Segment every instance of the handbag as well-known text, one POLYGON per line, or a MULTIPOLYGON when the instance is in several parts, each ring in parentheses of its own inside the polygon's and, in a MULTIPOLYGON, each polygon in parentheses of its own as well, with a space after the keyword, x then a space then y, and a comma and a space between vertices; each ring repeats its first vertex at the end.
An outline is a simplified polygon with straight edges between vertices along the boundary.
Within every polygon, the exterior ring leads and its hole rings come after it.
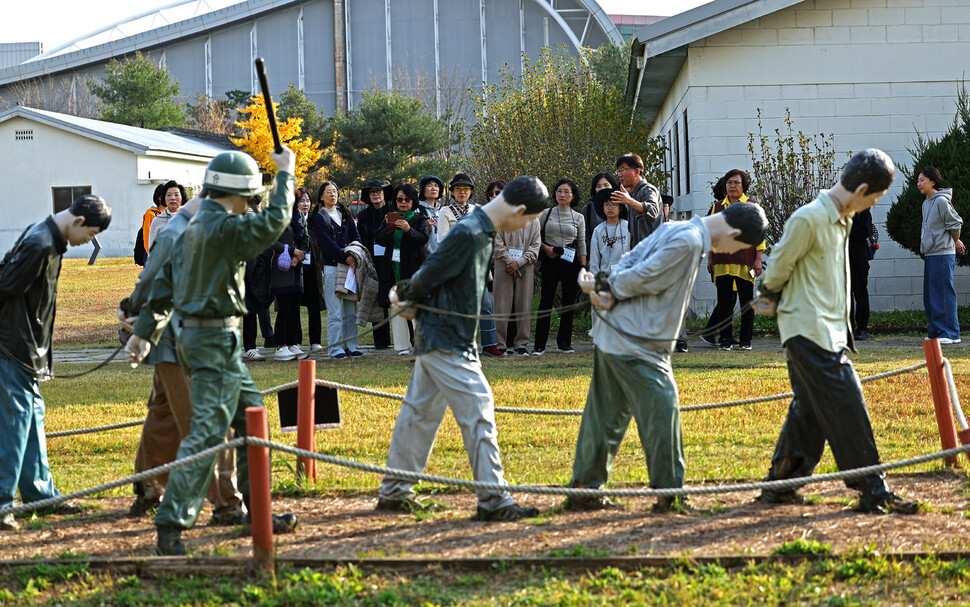
POLYGON ((279 271, 283 272, 287 272, 291 267, 292 259, 288 251, 290 245, 284 245, 284 249, 279 255, 277 261, 277 267, 279 271))

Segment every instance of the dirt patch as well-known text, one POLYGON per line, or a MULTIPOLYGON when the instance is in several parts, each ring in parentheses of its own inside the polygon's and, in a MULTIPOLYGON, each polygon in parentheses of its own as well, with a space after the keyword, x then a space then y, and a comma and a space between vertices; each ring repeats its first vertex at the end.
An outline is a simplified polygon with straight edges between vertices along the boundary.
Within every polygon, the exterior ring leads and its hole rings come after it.
MULTIPOLYGON (((814 504, 767 506, 754 502, 754 491, 691 498, 696 511, 690 514, 656 514, 651 512, 652 498, 624 499, 625 509, 582 513, 562 512, 558 496, 519 496, 518 501, 539 507, 544 514, 536 519, 511 523, 483 523, 472 521, 476 500, 471 492, 434 496, 446 508, 430 515, 395 515, 374 513, 374 496, 274 499, 274 511, 297 513, 301 523, 296 533, 276 537, 279 555, 295 558, 423 557, 460 558, 488 556, 583 555, 731 555, 768 553, 783 543, 801 538, 830 545, 836 554, 871 546, 881 552, 952 550, 970 550, 970 519, 963 514, 968 509, 967 478, 961 471, 892 476, 890 483, 896 493, 926 504, 925 511, 913 516, 878 516, 855 513, 847 503, 857 495, 838 482, 811 486, 805 492, 814 504)), ((127 519, 128 498, 106 498, 87 501, 89 513, 72 517, 47 517, 31 522, 23 518, 24 530, 0 533, 0 559, 54 558, 68 552, 102 558, 152 556, 156 532, 151 518, 127 519)), ((203 512, 199 524, 182 536, 193 555, 251 556, 253 542, 237 528, 207 526, 209 512, 203 512)))

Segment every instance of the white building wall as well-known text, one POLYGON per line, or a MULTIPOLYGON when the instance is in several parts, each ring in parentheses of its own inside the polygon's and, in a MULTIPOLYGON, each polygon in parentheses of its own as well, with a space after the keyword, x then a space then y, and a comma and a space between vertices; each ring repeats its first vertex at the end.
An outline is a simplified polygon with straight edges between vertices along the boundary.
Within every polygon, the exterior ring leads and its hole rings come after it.
MULTIPOLYGON (((913 163, 909 151, 917 134, 938 139, 953 121, 959 80, 965 76, 970 55, 970 3, 965 0, 810 0, 690 45, 687 61, 656 121, 653 134, 667 134, 674 119, 683 123, 683 110, 688 109, 691 194, 677 198, 676 209, 686 215, 709 210, 711 184, 732 167, 751 171, 748 134, 758 132, 757 111, 761 108, 763 132, 773 137, 775 128, 784 128, 784 117, 789 109, 795 130, 809 135, 834 133, 835 149, 843 163, 849 154, 871 146, 885 150, 899 167, 913 163)), ((893 186, 872 212, 881 236, 881 247, 870 267, 870 302, 874 310, 922 309, 922 260, 890 240, 884 226, 889 207, 900 193, 905 179, 899 170, 893 186)), ((713 308, 714 288, 702 276, 695 290, 694 309, 703 314, 713 308)), ((957 268, 955 280, 960 305, 970 305, 970 269, 957 268)))
MULTIPOLYGON (((23 118, 17 117, 0 123, 0 163, 4 170, 6 190, 0 202, 0 256, 8 250, 28 225, 44 219, 53 212, 52 187, 90 186, 93 194, 103 197, 112 209, 112 221, 107 231, 99 235, 103 257, 131 257, 136 233, 145 210, 152 205, 152 194, 157 184, 167 181, 174 174, 185 175, 198 174, 197 182, 186 180, 185 185, 196 185, 203 181, 205 162, 198 171, 193 163, 177 162, 167 158, 137 157, 132 152, 23 118), (138 180, 138 164, 152 167, 152 180, 138 180), (33 139, 15 140, 17 130, 33 130, 33 139)), ((93 250, 91 244, 75 248, 69 247, 66 257, 89 257, 93 250)))

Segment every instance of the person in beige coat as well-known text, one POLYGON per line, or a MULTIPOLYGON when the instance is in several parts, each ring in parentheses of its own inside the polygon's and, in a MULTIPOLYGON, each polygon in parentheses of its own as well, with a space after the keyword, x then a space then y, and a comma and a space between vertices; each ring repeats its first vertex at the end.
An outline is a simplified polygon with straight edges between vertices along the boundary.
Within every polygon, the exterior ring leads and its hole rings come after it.
POLYGON ((527 348, 531 335, 531 320, 529 314, 534 293, 534 268, 541 242, 539 220, 534 220, 525 227, 513 232, 499 231, 495 235, 493 283, 493 306, 497 336, 497 348, 509 355, 515 354, 522 356, 528 356, 527 348), (516 334, 511 349, 506 350, 509 314, 516 314, 516 334))

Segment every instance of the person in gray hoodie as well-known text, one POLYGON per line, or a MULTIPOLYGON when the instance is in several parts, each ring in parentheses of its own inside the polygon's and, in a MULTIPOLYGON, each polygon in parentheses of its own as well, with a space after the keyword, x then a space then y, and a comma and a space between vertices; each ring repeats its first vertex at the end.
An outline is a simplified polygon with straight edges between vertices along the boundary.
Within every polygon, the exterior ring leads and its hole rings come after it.
POLYGON ((952 189, 944 188, 941 174, 934 166, 922 168, 918 175, 917 188, 926 198, 922 205, 922 220, 920 252, 925 258, 923 292, 925 309, 928 321, 928 338, 938 338, 941 344, 945 345, 961 343, 957 313, 957 301, 953 278, 956 254, 964 255, 966 251, 964 244, 960 239, 962 220, 952 205, 952 189))

